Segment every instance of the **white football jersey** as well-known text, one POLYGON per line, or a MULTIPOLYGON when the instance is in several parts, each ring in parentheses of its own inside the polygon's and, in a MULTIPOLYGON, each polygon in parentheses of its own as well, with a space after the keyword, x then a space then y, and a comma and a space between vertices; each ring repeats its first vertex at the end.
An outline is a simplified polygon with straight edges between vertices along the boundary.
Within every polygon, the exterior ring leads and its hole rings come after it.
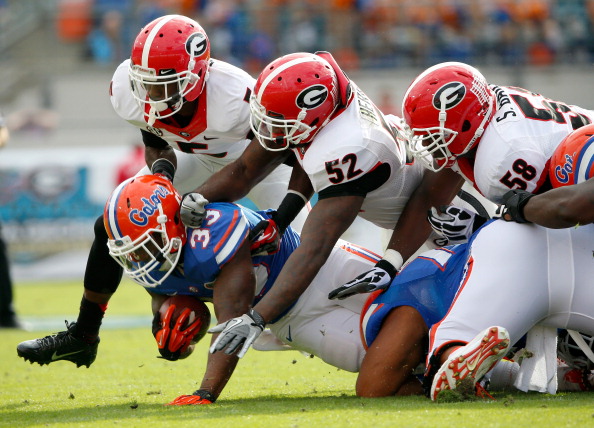
POLYGON ((351 82, 354 94, 354 98, 347 108, 331 121, 317 134, 309 147, 305 149, 293 149, 297 158, 308 175, 316 193, 330 186, 346 183, 359 179, 381 164, 386 163, 390 165, 390 178, 377 189, 368 193, 361 209, 360 216, 381 227, 389 229, 393 228, 411 194, 420 182, 423 175, 423 167, 417 162, 407 161, 406 146, 404 142, 395 137, 394 127, 399 127, 400 119, 394 116, 384 117, 365 94, 351 82))
POLYGON ((171 127, 157 120, 153 126, 148 126, 142 109, 132 95, 128 76, 129 58, 115 70, 110 89, 110 98, 113 106, 118 115, 133 125, 154 134, 168 142, 175 149, 187 153, 219 155, 243 151, 250 141, 246 138, 249 132, 249 98, 255 82, 251 76, 239 68, 218 60, 212 59, 204 91, 201 96, 200 103, 206 93, 206 105, 199 104, 196 115, 189 125, 184 128, 171 127))
POLYGON ((475 184, 476 188, 489 200, 499 203, 503 195, 511 189, 519 189, 534 193, 545 182, 548 171, 548 162, 555 149, 571 131, 594 121, 594 111, 552 100, 520 88, 491 85, 497 99, 497 108, 479 143, 473 165, 467 164, 465 159, 461 158, 453 168, 475 184))

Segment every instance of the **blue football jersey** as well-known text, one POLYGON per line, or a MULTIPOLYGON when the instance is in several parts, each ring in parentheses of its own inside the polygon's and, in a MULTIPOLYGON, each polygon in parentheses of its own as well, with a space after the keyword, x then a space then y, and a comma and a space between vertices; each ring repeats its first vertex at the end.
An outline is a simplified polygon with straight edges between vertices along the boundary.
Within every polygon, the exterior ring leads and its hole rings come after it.
MULTIPOLYGON (((159 294, 173 295, 177 294, 194 295, 205 301, 212 300, 214 283, 223 266, 232 259, 248 237, 250 230, 269 215, 267 211, 257 211, 231 203, 211 203, 206 206, 206 213, 201 228, 187 228, 187 241, 183 249, 183 258, 177 269, 161 284, 149 291, 159 294)), ((257 303, 273 285, 285 262, 300 242, 299 235, 289 226, 281 239, 279 251, 273 255, 252 257, 252 260, 257 280, 257 291, 253 304, 257 303)))
POLYGON ((409 264, 396 276, 389 288, 377 296, 372 302, 367 305, 367 309, 362 318, 362 331, 365 346, 370 346, 377 336, 384 320, 391 310, 400 306, 410 306, 418 310, 428 327, 441 320, 446 314, 458 290, 464 276, 470 247, 467 243, 432 250, 424 253, 409 264))

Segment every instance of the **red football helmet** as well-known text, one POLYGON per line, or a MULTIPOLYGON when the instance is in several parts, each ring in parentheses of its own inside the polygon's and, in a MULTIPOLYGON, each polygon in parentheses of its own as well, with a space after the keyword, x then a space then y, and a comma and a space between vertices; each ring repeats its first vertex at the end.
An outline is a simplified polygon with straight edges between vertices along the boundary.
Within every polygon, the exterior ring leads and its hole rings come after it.
POLYGON ((265 149, 273 151, 285 150, 293 145, 309 143, 314 137, 328 122, 339 105, 339 95, 337 75, 331 65, 321 56, 309 53, 293 53, 279 58, 267 65, 258 78, 250 102, 251 117, 250 126, 260 143, 265 149))
POLYGON ((573 131, 563 140, 555 150, 550 160, 549 169, 549 178, 554 188, 581 183, 594 176, 594 124, 590 124, 573 131))
POLYGON ((405 93, 402 111, 410 130, 408 145, 412 154, 431 170, 438 171, 453 164, 458 156, 465 154, 477 144, 491 118, 495 105, 495 97, 483 75, 475 68, 463 63, 447 62, 428 68, 414 80, 405 93))
POLYGON ((110 255, 123 267, 126 274, 135 281, 146 287, 155 287, 163 282, 175 268, 181 254, 181 250, 186 240, 186 230, 178 214, 181 201, 181 197, 170 182, 161 176, 147 175, 131 178, 121 183, 109 197, 104 210, 104 223, 108 236, 108 244, 110 255))
POLYGON ((193 101, 199 96, 204 87, 210 59, 210 44, 206 33, 196 21, 180 15, 167 15, 156 19, 144 27, 135 39, 131 53, 129 73, 133 95, 143 110, 149 124, 153 124, 156 118, 161 119, 171 116, 180 110, 184 101, 193 101))

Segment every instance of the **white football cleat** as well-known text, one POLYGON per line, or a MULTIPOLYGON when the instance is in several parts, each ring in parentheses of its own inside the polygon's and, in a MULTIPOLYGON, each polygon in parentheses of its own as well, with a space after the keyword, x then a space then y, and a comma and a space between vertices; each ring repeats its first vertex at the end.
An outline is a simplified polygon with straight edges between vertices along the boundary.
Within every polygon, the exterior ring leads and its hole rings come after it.
POLYGON ((466 345, 455 350, 441 366, 434 377, 430 393, 431 400, 435 401, 439 393, 445 390, 456 389, 458 382, 470 376, 476 384, 488 371, 492 369, 499 360, 505 356, 510 347, 510 341, 508 332, 504 327, 494 326, 488 328, 480 333, 466 345))

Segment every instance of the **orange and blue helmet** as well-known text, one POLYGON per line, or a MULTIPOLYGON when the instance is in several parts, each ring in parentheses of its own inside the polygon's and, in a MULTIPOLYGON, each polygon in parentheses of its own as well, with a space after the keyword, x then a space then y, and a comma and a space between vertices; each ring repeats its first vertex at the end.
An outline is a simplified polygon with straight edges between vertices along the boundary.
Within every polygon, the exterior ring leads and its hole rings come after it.
POLYGON ((181 197, 170 181, 160 176, 147 175, 130 178, 121 183, 113 192, 106 203, 104 211, 104 223, 108 236, 108 246, 110 254, 124 269, 125 273, 133 280, 146 287, 153 288, 163 282, 175 268, 179 260, 182 248, 186 240, 186 231, 179 215, 181 197))
POLYGON ((594 123, 577 129, 570 133, 558 146, 550 159, 549 170, 549 178, 553 188, 576 184, 583 182, 594 176, 594 123))

